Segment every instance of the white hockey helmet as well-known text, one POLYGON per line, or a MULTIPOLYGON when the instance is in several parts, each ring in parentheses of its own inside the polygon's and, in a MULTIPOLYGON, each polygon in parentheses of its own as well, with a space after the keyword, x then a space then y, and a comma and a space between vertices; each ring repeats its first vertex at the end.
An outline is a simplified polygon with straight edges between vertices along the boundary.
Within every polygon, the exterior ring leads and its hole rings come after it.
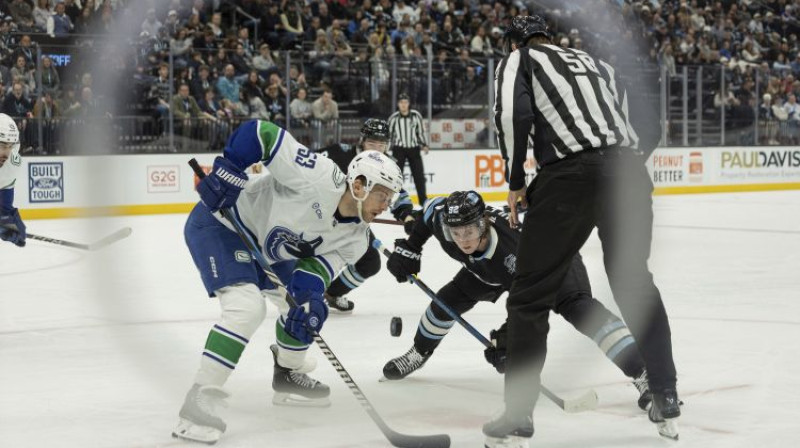
POLYGON ((354 157, 348 168, 347 181, 352 193, 354 179, 362 176, 366 179, 366 183, 364 187, 368 194, 375 185, 381 185, 389 189, 394 193, 399 193, 402 188, 403 178, 402 174, 397 164, 388 156, 377 151, 363 151, 354 157))
POLYGON ((15 122, 10 116, 6 114, 0 113, 0 143, 10 143, 14 145, 14 147, 18 147, 19 143, 19 131, 15 122))

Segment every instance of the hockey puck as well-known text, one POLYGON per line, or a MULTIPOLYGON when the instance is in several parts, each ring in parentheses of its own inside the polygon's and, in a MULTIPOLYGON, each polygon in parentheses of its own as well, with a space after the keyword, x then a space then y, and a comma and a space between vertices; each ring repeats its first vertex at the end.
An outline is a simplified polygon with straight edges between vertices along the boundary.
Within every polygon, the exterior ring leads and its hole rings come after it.
POLYGON ((390 333, 393 337, 397 337, 401 335, 402 331, 402 319, 399 317, 392 317, 390 324, 390 333))

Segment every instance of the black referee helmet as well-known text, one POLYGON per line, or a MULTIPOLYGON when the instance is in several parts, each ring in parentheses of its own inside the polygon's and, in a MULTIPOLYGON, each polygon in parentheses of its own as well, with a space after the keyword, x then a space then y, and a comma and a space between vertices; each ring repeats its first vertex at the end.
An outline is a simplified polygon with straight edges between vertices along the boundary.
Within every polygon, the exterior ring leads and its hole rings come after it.
POLYGON ((512 50, 511 45, 513 43, 519 46, 526 44, 529 39, 537 35, 545 36, 545 37, 552 40, 552 35, 544 18, 537 15, 531 16, 517 16, 512 19, 503 36, 503 48, 506 55, 510 54, 512 50))

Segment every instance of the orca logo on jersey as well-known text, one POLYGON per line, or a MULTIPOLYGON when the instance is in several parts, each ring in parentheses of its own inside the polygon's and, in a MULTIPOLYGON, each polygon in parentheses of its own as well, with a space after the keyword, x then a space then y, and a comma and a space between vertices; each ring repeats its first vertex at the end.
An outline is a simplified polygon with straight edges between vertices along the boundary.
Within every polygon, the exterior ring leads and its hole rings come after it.
POLYGON ((505 258, 504 263, 504 265, 510 274, 515 274, 516 268, 516 257, 514 254, 510 254, 505 258))
POLYGON ((306 258, 314 256, 317 248, 324 242, 321 236, 309 241, 305 240, 302 233, 298 235, 285 227, 275 226, 269 233, 265 241, 265 251, 268 257, 275 261, 283 261, 291 259, 297 259, 306 258))

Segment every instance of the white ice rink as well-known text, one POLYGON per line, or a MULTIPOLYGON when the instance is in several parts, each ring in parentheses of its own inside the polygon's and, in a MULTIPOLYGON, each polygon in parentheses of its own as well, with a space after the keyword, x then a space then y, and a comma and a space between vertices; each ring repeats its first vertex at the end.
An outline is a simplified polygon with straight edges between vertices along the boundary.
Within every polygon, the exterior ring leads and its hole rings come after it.
MULTIPOLYGON (((552 389, 568 397, 594 387, 600 397, 599 409, 581 414, 565 414, 543 397, 536 408, 533 447, 627 447, 631 448, 710 447, 797 447, 800 424, 800 192, 658 196, 651 267, 670 315, 681 398, 685 401, 679 443, 663 439, 635 404, 636 390, 593 344, 555 315, 543 380, 552 389)), ((24 251, 6 243, 0 244, 0 447, 24 448, 197 446, 170 438, 183 397, 191 383, 207 333, 219 312, 215 301, 207 298, 183 241, 183 214, 86 220, 27 221, 29 232, 87 243, 126 225, 133 228, 132 236, 100 252, 87 253, 30 240, 24 251)), ((457 325, 424 368, 401 383, 378 383, 383 363, 409 349, 418 319, 429 301, 417 287, 398 283, 384 270, 350 297, 357 303, 353 316, 331 316, 321 333, 364 392, 394 430, 415 434, 450 433, 454 447, 482 447, 481 425, 502 405, 502 378, 484 361, 481 344, 457 325), (405 330, 399 339, 389 335, 390 316, 402 316, 405 330)), ((217 447, 382 447, 388 444, 316 347, 310 351, 320 362, 314 376, 331 386, 333 406, 327 409, 299 409, 271 405, 272 360, 267 347, 274 337, 275 308, 270 307, 268 320, 253 339, 226 387, 233 393, 225 416, 229 428, 217 447)), ((432 240, 425 248, 421 278, 436 290, 459 269, 432 240)), ((598 299, 615 310, 602 266, 598 240, 593 237, 582 251, 598 299)), ((495 305, 481 304, 464 316, 486 335, 504 319, 504 300, 495 305)), ((373 225, 377 236, 389 244, 402 233, 397 226, 373 225)))

